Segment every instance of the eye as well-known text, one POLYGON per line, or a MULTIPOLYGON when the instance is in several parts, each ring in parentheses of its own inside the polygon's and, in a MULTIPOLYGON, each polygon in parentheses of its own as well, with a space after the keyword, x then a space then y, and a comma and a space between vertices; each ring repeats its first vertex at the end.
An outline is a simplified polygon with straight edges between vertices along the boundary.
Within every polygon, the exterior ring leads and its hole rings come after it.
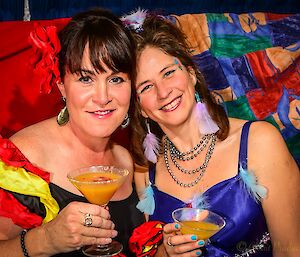
POLYGON ((163 77, 165 78, 171 76, 176 70, 177 69, 173 69, 171 70, 170 70, 165 73, 164 73, 163 77))
POLYGON ((138 94, 141 94, 145 92, 150 90, 153 86, 153 84, 148 84, 142 87, 138 90, 138 94))
POLYGON ((89 76, 81 76, 79 79, 79 81, 85 84, 90 84, 92 82, 92 78, 89 76))
POLYGON ((121 77, 114 77, 110 78, 108 82, 111 84, 119 84, 124 82, 125 80, 121 77))

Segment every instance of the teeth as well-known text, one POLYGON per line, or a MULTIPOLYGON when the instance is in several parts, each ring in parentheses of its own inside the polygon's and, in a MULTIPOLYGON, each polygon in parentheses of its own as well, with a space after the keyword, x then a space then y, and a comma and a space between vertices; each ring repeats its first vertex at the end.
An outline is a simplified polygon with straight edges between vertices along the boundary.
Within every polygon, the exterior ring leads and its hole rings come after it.
POLYGON ((93 113, 100 115, 105 115, 109 113, 111 111, 109 110, 105 111, 97 111, 93 113))
POLYGON ((180 98, 178 98, 176 99, 169 104, 163 107, 162 109, 165 110, 171 110, 176 106, 177 106, 180 101, 180 98))

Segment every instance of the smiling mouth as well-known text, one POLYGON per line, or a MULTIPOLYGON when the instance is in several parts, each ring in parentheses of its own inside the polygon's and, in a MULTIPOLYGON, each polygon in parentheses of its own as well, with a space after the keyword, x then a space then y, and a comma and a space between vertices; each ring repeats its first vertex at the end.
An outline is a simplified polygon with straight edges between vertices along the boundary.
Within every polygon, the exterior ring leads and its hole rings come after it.
POLYGON ((175 110, 180 104, 181 102, 181 96, 180 96, 176 98, 168 104, 164 106, 161 108, 160 109, 160 110, 167 111, 167 112, 175 110))
POLYGON ((105 117, 111 114, 114 110, 99 110, 94 112, 90 112, 88 113, 93 114, 101 118, 104 117, 105 117))

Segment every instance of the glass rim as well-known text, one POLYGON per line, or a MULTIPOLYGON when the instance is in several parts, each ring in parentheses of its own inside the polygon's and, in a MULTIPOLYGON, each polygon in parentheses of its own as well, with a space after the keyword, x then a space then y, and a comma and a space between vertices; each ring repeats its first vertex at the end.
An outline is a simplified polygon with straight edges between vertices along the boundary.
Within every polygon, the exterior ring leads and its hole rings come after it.
MULTIPOLYGON (((182 223, 182 221, 180 221, 174 217, 175 213, 175 212, 179 212, 181 210, 199 210, 200 212, 205 211, 207 211, 220 218, 221 219, 223 224, 220 226, 218 226, 220 231, 226 224, 226 222, 224 218, 220 215, 214 212, 207 209, 195 208, 185 207, 181 207, 183 208, 178 208, 173 211, 172 212, 172 217, 175 222, 182 223)), ((188 225, 183 225, 197 231, 216 231, 216 229, 203 229, 192 227, 188 225)))
POLYGON ((111 171, 117 170, 115 171, 122 171, 122 177, 125 177, 129 175, 129 170, 125 168, 121 168, 116 166, 110 165, 94 165, 92 166, 88 166, 73 170, 67 173, 67 177, 71 182, 83 184, 94 184, 92 185, 99 184, 108 184, 116 182, 120 180, 120 178, 111 179, 107 181, 79 181, 74 178, 75 177, 70 174, 77 172, 79 173, 75 176, 80 175, 79 171, 86 171, 86 173, 115 173, 111 171))

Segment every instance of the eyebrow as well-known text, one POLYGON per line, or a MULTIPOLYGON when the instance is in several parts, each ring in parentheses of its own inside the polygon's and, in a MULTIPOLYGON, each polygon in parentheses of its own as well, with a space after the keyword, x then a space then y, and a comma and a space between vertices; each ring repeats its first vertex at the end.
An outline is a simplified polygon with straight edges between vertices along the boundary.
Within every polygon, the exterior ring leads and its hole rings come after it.
MULTIPOLYGON (((78 71, 81 73, 89 74, 91 75, 95 75, 95 71, 94 70, 90 70, 83 68, 82 68, 78 71)), ((119 73, 124 73, 120 71, 111 71, 110 75, 108 71, 103 72, 105 73, 108 73, 110 77, 111 76, 119 73)), ((125 72, 124 74, 126 74, 125 72)))
MULTIPOLYGON (((168 65, 161 70, 160 69, 159 74, 163 73, 165 70, 173 66, 178 65, 176 64, 172 63, 168 65)), ((149 82, 149 80, 146 80, 142 82, 137 85, 137 89, 138 88, 143 85, 149 82)))

